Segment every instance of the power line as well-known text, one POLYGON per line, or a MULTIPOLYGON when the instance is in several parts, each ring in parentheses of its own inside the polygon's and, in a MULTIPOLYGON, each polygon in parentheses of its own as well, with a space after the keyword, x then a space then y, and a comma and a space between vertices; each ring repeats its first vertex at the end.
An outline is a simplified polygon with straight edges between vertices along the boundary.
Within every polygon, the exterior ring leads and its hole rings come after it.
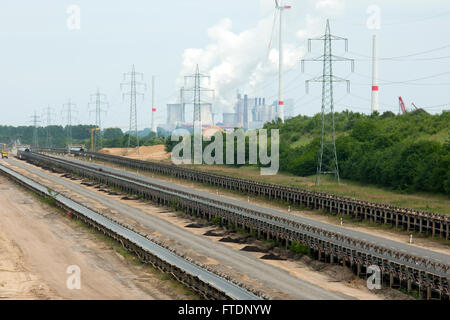
POLYGON ((43 112, 43 116, 47 117, 46 118, 46 127, 47 133, 46 146, 47 148, 51 148, 52 146, 51 127, 51 126, 53 123, 53 121, 52 120, 55 115, 54 109, 49 106, 46 108, 44 108, 43 112))
MULTIPOLYGON (((194 141, 194 146, 201 145, 202 141, 202 137, 201 133, 202 127, 202 103, 203 101, 201 97, 201 92, 212 92, 214 97, 214 89, 205 88, 201 86, 201 80, 205 78, 210 82, 210 75, 200 74, 198 63, 196 66, 196 70, 194 75, 185 76, 185 85, 183 89, 183 97, 182 99, 184 104, 184 92, 189 91, 193 92, 194 96, 193 102, 194 104, 193 125, 194 141), (194 86, 190 88, 186 88, 187 81, 192 78, 194 79, 194 86)), ((202 164, 202 150, 194 147, 194 164, 202 164)), ((212 110, 210 110, 211 116, 212 118, 212 110)))
MULTIPOLYGON (((378 79, 382 82, 383 85, 405 84, 408 84, 415 85, 410 83, 412 82, 416 82, 417 81, 431 79, 440 77, 444 75, 450 74, 450 71, 445 71, 447 72, 444 72, 432 75, 414 79, 398 81, 394 81, 382 79, 378 79)), ((356 73, 354 74, 358 75, 362 77, 369 78, 372 78, 368 76, 360 73, 356 73)), ((418 85, 423 85, 421 84, 415 84, 418 85)), ((436 84, 439 85, 443 85, 441 84, 436 84)), ((424 85, 428 85, 427 84, 424 84, 424 85)), ((429 85, 431 85, 432 84, 428 84, 429 85)))
MULTIPOLYGON (((445 16, 450 14, 450 10, 446 12, 440 13, 432 16, 428 16, 423 18, 414 19, 409 21, 405 21, 389 22, 387 23, 383 22, 383 27, 388 26, 407 25, 407 24, 418 23, 445 16)), ((366 24, 365 23, 353 22, 348 22, 340 20, 339 19, 339 23, 342 23, 355 26, 366 26, 366 24)), ((333 21, 337 21, 336 19, 332 19, 333 21)))
POLYGON ((201 74, 199 70, 199 66, 197 64, 195 74, 191 75, 185 76, 185 84, 183 92, 194 92, 194 97, 193 101, 194 105, 194 114, 193 121, 194 127, 197 126, 202 127, 201 110, 201 106, 205 101, 201 97, 201 92, 212 92, 214 96, 214 90, 212 89, 202 87, 201 84, 202 79, 206 78, 210 82, 210 76, 205 74, 201 74), (194 86, 189 88, 187 85, 187 81, 192 78, 194 79, 194 86))
MULTIPOLYGON (((388 57, 384 57, 378 59, 380 60, 400 60, 402 59, 420 55, 442 50, 448 48, 450 48, 450 45, 446 45, 441 47, 440 47, 420 52, 400 56, 388 57)), ((362 54, 351 51, 348 52, 350 53, 359 56, 363 57, 368 58, 368 59, 364 61, 371 61, 371 57, 367 55, 362 54)), ((424 59, 431 59, 429 60, 436 59, 440 59, 449 58, 447 57, 438 57, 436 58, 421 58, 424 59)))
POLYGON ((336 56, 332 54, 332 41, 337 41, 341 40, 345 41, 345 48, 348 52, 348 40, 331 34, 329 20, 327 20, 325 34, 320 37, 308 40, 308 51, 311 52, 311 40, 323 41, 324 53, 322 56, 311 59, 302 59, 302 69, 304 72, 304 61, 319 61, 323 63, 323 75, 306 81, 306 92, 308 92, 309 82, 318 82, 322 83, 322 100, 321 115, 322 119, 321 138, 321 144, 317 164, 317 171, 316 184, 320 186, 320 179, 322 174, 333 174, 339 184, 339 171, 335 140, 334 98, 333 91, 333 84, 336 82, 347 82, 347 90, 349 93, 349 80, 344 79, 333 75, 332 62, 339 61, 350 61, 352 66, 352 72, 354 69, 354 60, 336 56))
POLYGON ((136 96, 140 95, 140 96, 144 97, 143 93, 138 92, 137 87, 142 85, 146 89, 146 83, 136 81, 136 77, 139 77, 143 82, 144 74, 135 71, 135 67, 133 64, 131 73, 124 73, 124 82, 129 76, 130 80, 121 84, 121 90, 124 87, 129 87, 130 91, 123 93, 123 97, 128 96, 130 97, 130 110, 129 133, 127 149, 128 154, 130 150, 131 135, 134 133, 136 138, 137 144, 137 152, 139 155, 139 140, 137 122, 137 107, 136 96))
POLYGON ((101 93, 98 88, 96 94, 91 94, 91 102, 88 103, 88 109, 92 105, 94 105, 94 109, 88 112, 95 112, 96 118, 96 123, 95 121, 96 127, 100 130, 96 130, 95 132, 94 147, 93 145, 94 151, 102 150, 102 137, 101 112, 106 114, 106 110, 101 108, 104 106, 108 107, 109 103, 106 101, 106 95, 101 93))
POLYGON ((63 104, 62 113, 66 114, 66 122, 67 146, 73 145, 72 144, 72 121, 73 113, 76 112, 76 104, 72 103, 70 99, 69 99, 67 103, 63 104))
POLYGON ((383 23, 383 26, 392 26, 409 24, 414 23, 421 22, 433 19, 440 17, 445 16, 450 14, 450 11, 446 12, 423 18, 416 19, 409 21, 400 22, 388 23, 383 23))
POLYGON ((40 122, 40 117, 38 116, 36 111, 33 112, 35 113, 31 116, 33 124, 33 136, 32 145, 33 149, 35 149, 39 147, 38 138, 38 125, 40 122))

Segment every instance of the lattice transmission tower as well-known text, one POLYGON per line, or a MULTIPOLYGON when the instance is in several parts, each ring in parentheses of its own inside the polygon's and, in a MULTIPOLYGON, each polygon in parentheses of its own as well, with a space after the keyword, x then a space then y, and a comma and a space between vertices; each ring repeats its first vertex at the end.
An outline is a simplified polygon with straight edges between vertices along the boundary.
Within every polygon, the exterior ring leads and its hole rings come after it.
MULTIPOLYGON (((185 76, 185 85, 182 91, 183 96, 185 92, 193 92, 193 101, 194 106, 193 121, 193 127, 202 127, 201 109, 201 105, 207 101, 201 100, 201 92, 212 92, 214 97, 214 90, 208 88, 202 87, 202 79, 208 79, 208 86, 210 83, 210 76, 205 74, 201 74, 199 70, 199 66, 197 64, 195 74, 191 75, 185 76), (187 83, 189 79, 194 79, 194 87, 187 87, 187 83)), ((184 95, 182 101, 184 102, 184 95)))
POLYGON ((33 125, 33 133, 32 148, 35 149, 39 147, 38 138, 38 126, 40 122, 40 117, 38 116, 36 111, 33 112, 35 113, 31 116, 33 125))
POLYGON ((72 103, 70 99, 69 99, 67 103, 62 105, 62 112, 63 118, 65 115, 66 121, 66 128, 67 142, 67 146, 71 146, 73 141, 72 136, 72 129, 73 121, 72 123, 73 115, 76 111, 76 104, 72 103))
POLYGON ((144 97, 144 94, 138 91, 137 88, 139 86, 144 87, 144 91, 146 88, 146 83, 136 81, 136 77, 139 77, 141 81, 143 81, 144 77, 143 73, 135 72, 135 67, 133 64, 131 73, 124 73, 124 81, 129 80, 128 82, 121 83, 121 90, 125 87, 129 88, 128 92, 123 93, 123 97, 128 96, 130 97, 130 110, 129 129, 129 133, 127 149, 127 153, 129 153, 131 138, 133 132, 136 138, 137 146, 137 152, 139 155, 139 144, 137 112, 137 103, 136 98, 138 95, 144 97))
POLYGON ((52 146, 52 140, 51 127, 54 123, 53 124, 53 120, 55 117, 55 110, 49 106, 47 106, 43 111, 43 118, 47 119, 46 120, 45 122, 46 126, 46 131, 47 135, 46 140, 46 146, 47 148, 51 148, 52 146))
POLYGON ((309 82, 318 82, 322 83, 321 129, 321 140, 320 149, 318 154, 316 184, 320 186, 321 175, 326 174, 333 175, 339 184, 339 168, 336 150, 335 135, 335 118, 334 109, 333 86, 334 82, 347 82, 347 92, 350 92, 350 81, 333 75, 332 63, 336 61, 350 61, 352 66, 352 72, 354 72, 354 60, 336 56, 332 54, 332 41, 340 40, 345 41, 345 50, 348 51, 348 40, 331 34, 329 20, 327 20, 325 34, 319 38, 308 39, 308 52, 311 52, 311 42, 315 40, 324 42, 323 55, 312 59, 302 59, 302 72, 304 72, 304 61, 319 61, 323 63, 323 75, 306 81, 306 91, 309 92, 309 82))
POLYGON ((210 85, 210 76, 200 73, 198 64, 197 63, 195 74, 187 76, 185 76, 185 83, 184 87, 182 91, 183 98, 181 103, 184 104, 184 92, 193 92, 193 101, 194 106, 193 121, 194 145, 194 164, 202 164, 202 152, 201 148, 196 148, 195 146, 202 146, 202 104, 207 102, 201 99, 202 92, 211 92, 214 97, 214 90, 208 88, 202 87, 202 79, 208 79, 208 85, 210 85), (186 86, 189 79, 194 79, 194 86, 190 88, 186 86))
POLYGON ((88 104, 88 108, 93 106, 93 111, 91 108, 90 113, 94 112, 96 117, 95 125, 99 130, 95 130, 94 142, 94 146, 93 148, 95 152, 102 149, 102 135, 101 114, 106 113, 106 109, 103 109, 103 105, 104 106, 108 107, 109 105, 107 101, 106 95, 101 93, 98 88, 96 94, 91 94, 91 100, 88 104))

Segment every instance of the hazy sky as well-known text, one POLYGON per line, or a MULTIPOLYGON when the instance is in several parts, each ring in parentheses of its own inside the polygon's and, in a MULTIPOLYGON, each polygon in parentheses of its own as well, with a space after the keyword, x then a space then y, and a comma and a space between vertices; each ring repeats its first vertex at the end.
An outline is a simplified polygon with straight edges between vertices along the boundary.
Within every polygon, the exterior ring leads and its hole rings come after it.
MULTIPOLYGON (((129 113, 127 101, 122 99, 120 88, 123 73, 129 71, 134 63, 137 71, 144 72, 147 89, 144 100, 138 100, 139 128, 148 127, 150 123, 151 97, 151 76, 156 75, 156 102, 158 110, 158 123, 165 123, 165 104, 176 100, 183 75, 193 72, 197 62, 203 72, 211 74, 211 84, 216 90, 214 109, 218 113, 231 108, 237 90, 275 100, 277 95, 277 37, 271 37, 274 13, 273 0, 179 0, 165 1, 143 0, 114 1, 98 0, 27 0, 1 0, 0 5, 0 93, 1 111, 0 124, 29 125, 34 109, 40 114, 48 105, 55 109, 54 123, 65 124, 61 114, 62 106, 69 98, 78 105, 77 123, 93 123, 95 118, 88 110, 89 96, 98 88, 108 96, 110 107, 103 117, 103 125, 127 128, 129 113), (66 12, 71 5, 80 7, 80 29, 68 29, 67 20, 73 16, 66 12)), ((320 63, 307 63, 305 75, 301 73, 299 62, 306 52, 306 37, 323 34, 326 18, 330 18, 332 33, 349 39, 349 53, 345 53, 343 43, 334 43, 334 54, 356 59, 356 73, 350 74, 350 65, 336 62, 335 74, 352 80, 351 95, 346 94, 345 86, 340 85, 335 88, 336 110, 348 109, 367 113, 370 109, 370 87, 371 65, 370 61, 372 35, 377 33, 379 40, 379 56, 383 58, 409 56, 395 60, 380 60, 380 110, 398 111, 398 96, 402 96, 408 106, 413 102, 431 112, 439 112, 450 107, 450 0, 411 1, 395 0, 370 1, 362 0, 292 0, 284 2, 294 7, 286 13, 286 64, 285 97, 297 100, 295 113, 311 115, 320 111, 320 84, 312 84, 309 96, 305 94, 305 80, 322 72, 320 63), (381 11, 380 30, 368 29, 367 21, 371 14, 366 11, 370 5, 376 5, 381 11), (431 51, 420 55, 412 54, 431 51)), ((321 54, 320 43, 315 43, 310 58, 321 54)))

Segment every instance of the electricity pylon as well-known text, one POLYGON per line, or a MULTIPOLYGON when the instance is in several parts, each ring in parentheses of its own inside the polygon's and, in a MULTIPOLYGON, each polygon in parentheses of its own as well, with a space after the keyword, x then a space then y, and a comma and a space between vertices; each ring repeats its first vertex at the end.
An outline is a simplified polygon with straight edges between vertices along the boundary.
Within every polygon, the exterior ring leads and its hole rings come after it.
POLYGON ((332 61, 350 61, 352 64, 352 73, 354 70, 354 60, 336 56, 332 54, 332 41, 339 40, 345 41, 345 45, 346 53, 348 50, 348 39, 332 35, 330 32, 329 20, 327 20, 325 35, 312 39, 308 39, 308 52, 311 52, 311 43, 313 40, 324 41, 324 55, 313 59, 302 59, 302 71, 304 71, 304 61, 318 61, 323 62, 323 75, 306 81, 306 91, 309 92, 309 82, 322 82, 322 99, 321 116, 322 120, 321 131, 321 143, 318 156, 317 167, 316 185, 320 185, 320 179, 322 174, 333 174, 339 184, 339 171, 335 140, 335 122, 334 113, 333 82, 346 82, 348 93, 350 90, 350 81, 333 75, 332 61))
POLYGON ((193 92, 194 94, 193 105, 194 103, 193 126, 194 128, 198 127, 202 128, 201 110, 201 106, 203 101, 201 98, 201 92, 212 92, 214 96, 214 90, 212 89, 205 88, 201 86, 202 79, 204 78, 208 79, 210 85, 210 75, 201 74, 199 71, 199 67, 197 64, 195 74, 187 76, 185 76, 185 85, 182 90, 183 94, 186 92, 193 92), (185 87, 189 78, 194 78, 194 86, 190 88, 185 87))
POLYGON ((31 116, 33 123, 33 138, 32 145, 33 149, 35 149, 39 147, 38 140, 38 125, 40 122, 40 117, 38 116, 36 111, 33 112, 35 113, 31 116))
POLYGON ((106 110, 101 107, 104 106, 109 107, 107 100, 106 95, 101 93, 98 88, 96 94, 91 94, 91 100, 88 104, 88 109, 90 106, 94 106, 94 109, 89 111, 90 113, 95 112, 96 118, 95 126, 100 130, 95 130, 95 133, 93 149, 95 152, 102 149, 102 137, 101 116, 101 112, 106 113, 106 110))
POLYGON ((143 93, 138 92, 137 86, 142 86, 146 89, 146 83, 136 81, 137 75, 143 81, 144 76, 143 73, 139 73, 135 71, 135 68, 133 64, 131 73, 124 73, 124 82, 129 77, 130 80, 127 82, 121 83, 121 89, 126 86, 128 86, 130 91, 123 93, 123 97, 128 95, 130 98, 130 112, 129 131, 129 135, 127 149, 127 153, 129 153, 130 143, 131 139, 131 135, 134 133, 136 137, 137 143, 137 152, 139 155, 139 141, 137 123, 137 111, 136 96, 139 95, 144 97, 143 93))
POLYGON ((46 119, 46 132, 47 130, 46 147, 51 149, 52 145, 51 127, 53 124, 53 120, 51 119, 54 119, 55 115, 54 109, 49 106, 47 106, 43 111, 43 117, 47 118, 46 119))
POLYGON ((68 146, 72 145, 72 118, 73 114, 76 110, 75 111, 76 104, 72 103, 70 99, 69 99, 67 103, 63 105, 62 113, 64 114, 65 112, 66 116, 66 128, 67 140, 67 144, 68 146))

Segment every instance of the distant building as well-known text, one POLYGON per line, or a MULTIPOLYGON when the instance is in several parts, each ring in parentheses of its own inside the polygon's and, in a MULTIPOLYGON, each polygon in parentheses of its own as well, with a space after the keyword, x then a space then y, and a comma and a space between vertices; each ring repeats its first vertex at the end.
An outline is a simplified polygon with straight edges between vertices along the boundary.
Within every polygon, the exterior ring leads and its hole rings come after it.
POLYGON ((182 104, 167 104, 167 125, 170 126, 176 127, 181 124, 182 124, 183 120, 183 111, 181 105, 182 104))
MULTIPOLYGON (((277 118, 278 110, 277 101, 270 105, 266 105, 266 99, 262 97, 249 97, 245 93, 244 95, 238 94, 235 106, 236 113, 235 118, 235 125, 244 129, 255 129, 262 128, 265 123, 271 122, 277 118)), ((223 114, 227 119, 222 122, 229 124, 231 119, 231 113, 223 114)), ((287 100, 289 110, 293 110, 293 99, 287 100)))
POLYGON ((236 113, 223 113, 222 118, 223 116, 223 118, 222 122, 224 126, 231 127, 237 126, 236 125, 236 113))
POLYGON ((202 103, 201 106, 201 120, 202 126, 211 126, 213 125, 213 121, 212 104, 210 103, 202 103))

